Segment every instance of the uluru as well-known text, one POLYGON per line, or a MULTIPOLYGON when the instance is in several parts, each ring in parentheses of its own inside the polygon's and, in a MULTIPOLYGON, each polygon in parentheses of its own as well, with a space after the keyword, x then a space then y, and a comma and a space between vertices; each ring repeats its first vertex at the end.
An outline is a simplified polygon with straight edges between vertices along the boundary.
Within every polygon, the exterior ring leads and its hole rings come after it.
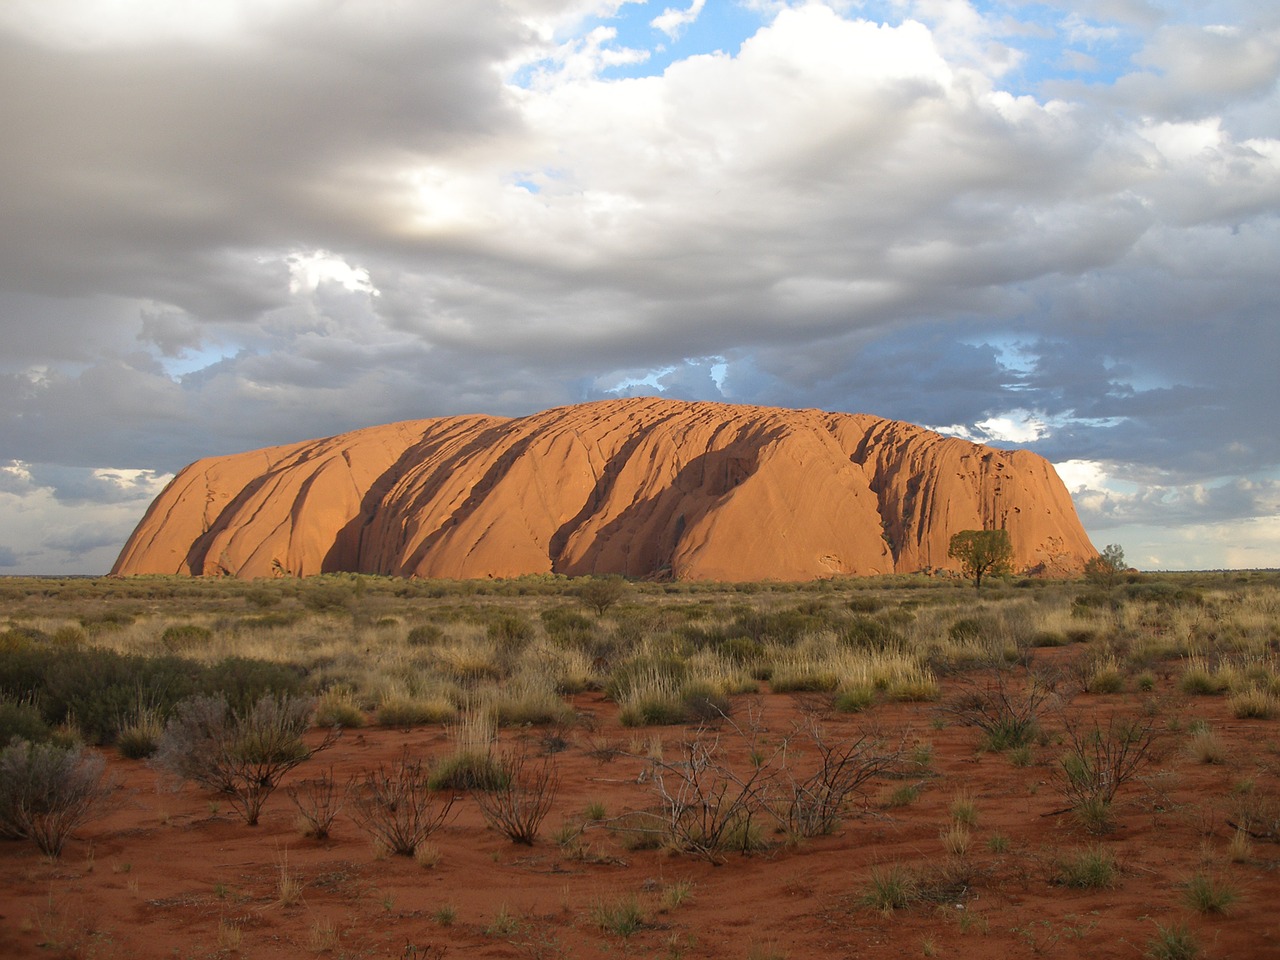
POLYGON ((1017 571, 1069 576, 1096 554, 1051 463, 1029 451, 1006 451, 869 415, 634 397, 575 405, 518 418, 471 415, 399 422, 335 436, 196 461, 182 470, 151 505, 114 564, 114 575, 181 574, 244 577, 299 576, 342 571, 420 578, 482 578, 554 573, 704 581, 805 580, 826 577, 958 569, 947 553, 951 535, 963 529, 1008 529, 1017 571))

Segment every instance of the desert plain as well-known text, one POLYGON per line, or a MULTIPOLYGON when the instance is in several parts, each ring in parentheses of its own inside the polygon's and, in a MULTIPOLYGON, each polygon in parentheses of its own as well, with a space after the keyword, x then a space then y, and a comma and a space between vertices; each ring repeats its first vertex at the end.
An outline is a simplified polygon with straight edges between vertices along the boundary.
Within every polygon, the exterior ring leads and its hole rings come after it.
POLYGON ((892 575, 795 584, 611 583, 547 576, 488 581, 436 581, 348 575, 250 580, 165 577, 0 580, 0 689, 8 722, 106 759, 101 804, 51 857, 21 838, 0 841, 0 954, 6 957, 661 958, 1250 958, 1280 954, 1280 576, 1265 572, 1119 576, 1114 582, 997 578, 978 591, 959 578, 892 575), (231 796, 179 777, 147 753, 179 710, 174 698, 222 682, 243 711, 259 694, 307 699, 307 747, 328 746, 283 774, 252 826, 231 796), (443 771, 466 748, 504 764, 546 809, 531 844, 513 842, 482 810, 477 789, 436 784, 426 800, 448 813, 412 855, 392 853, 369 832, 369 775, 443 771), (324 801, 338 806, 327 836, 318 839, 303 817, 324 801), (855 776, 819 779, 824 756, 855 776))

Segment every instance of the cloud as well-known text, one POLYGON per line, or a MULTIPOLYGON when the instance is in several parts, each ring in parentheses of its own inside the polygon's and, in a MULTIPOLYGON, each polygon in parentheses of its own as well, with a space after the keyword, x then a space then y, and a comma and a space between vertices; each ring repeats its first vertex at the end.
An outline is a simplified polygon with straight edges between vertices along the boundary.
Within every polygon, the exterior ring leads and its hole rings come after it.
POLYGON ((651 26, 663 32, 671 39, 677 38, 684 28, 697 20, 701 13, 705 4, 705 0, 691 0, 689 7, 685 8, 665 8, 662 14, 654 18, 651 22, 651 26))
POLYGON ((1260 5, 1224 0, 1209 15, 1129 0, 990 9, 968 4, 748 4, 758 18, 740 42, 700 41, 724 13, 692 1, 639 20, 681 34, 680 55, 655 63, 618 25, 638 8, 613 0, 331 5, 302 0, 209 3, 186 15, 142 0, 0 5, 0 81, 34 94, 0 102, 0 180, 8 227, 0 240, 0 446, 26 473, 0 472, 10 517, 48 509, 53 525, 28 524, 13 555, 65 569, 79 530, 139 515, 154 481, 196 458, 395 420, 467 412, 513 414, 625 392, 864 411, 1035 449, 1057 461, 1094 461, 1132 485, 1083 506, 1088 523, 1245 523, 1267 504, 1280 453, 1274 426, 1280 302, 1273 274, 1280 241, 1279 16, 1260 5), (1072 57, 1076 41, 1099 66, 1085 82, 1032 76, 1072 57))

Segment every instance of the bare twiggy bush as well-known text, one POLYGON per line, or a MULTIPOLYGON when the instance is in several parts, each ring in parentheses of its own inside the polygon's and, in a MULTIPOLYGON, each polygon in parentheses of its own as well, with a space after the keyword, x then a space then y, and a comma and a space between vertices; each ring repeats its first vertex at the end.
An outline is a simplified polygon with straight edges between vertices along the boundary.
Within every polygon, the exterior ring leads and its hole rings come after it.
POLYGON ((302 741, 311 724, 312 702, 305 698, 265 695, 243 714, 233 711, 223 695, 193 697, 177 705, 153 760, 156 764, 182 778, 222 792, 248 825, 257 825, 262 808, 285 774, 335 742, 340 733, 330 729, 314 747, 302 741))
POLYGON ((431 789, 429 771, 420 760, 412 759, 406 753, 391 766, 381 765, 350 788, 355 820, 373 839, 378 846, 393 854, 413 856, 418 846, 449 820, 454 801, 452 790, 440 793, 431 789))
POLYGON ((298 810, 299 822, 305 836, 323 840, 329 836, 333 822, 345 803, 346 790, 337 786, 331 769, 317 778, 305 780, 286 788, 286 792, 298 810))
POLYGON ((1061 759, 1057 785, 1084 826, 1094 833, 1104 832, 1111 826, 1111 809, 1116 794, 1154 760, 1156 733, 1153 721, 1129 721, 1112 718, 1104 728, 1096 720, 1089 726, 1070 722, 1063 725, 1068 747, 1061 759))
POLYGON ((1054 694, 1056 683, 1054 678, 1024 670, 1019 683, 1010 670, 997 665, 984 680, 967 682, 961 692, 942 709, 965 725, 974 726, 982 730, 984 746, 995 751, 1027 745, 1039 734, 1039 717, 1047 702, 1054 694))
MULTIPOLYGON (((663 839, 672 847, 713 862, 722 862, 725 851, 748 851, 760 845, 759 822, 772 814, 772 785, 778 774, 775 764, 785 753, 785 745, 766 757, 753 750, 753 760, 744 772, 732 766, 721 747, 721 732, 700 726, 668 755, 650 758, 650 780, 659 802, 659 812, 648 815, 659 819, 663 839)), ((744 732, 730 721, 730 726, 742 737, 744 732)))
POLYGON ((760 732, 756 712, 750 711, 743 726, 724 716, 718 728, 700 727, 669 751, 649 756, 650 780, 658 800, 655 810, 638 813, 667 846, 718 863, 728 851, 748 852, 763 846, 763 825, 770 822, 793 838, 817 836, 834 830, 852 797, 863 793, 871 778, 897 770, 908 762, 904 746, 889 747, 880 737, 865 733, 848 739, 830 738, 816 718, 811 717, 788 736, 767 746, 760 732), (729 757, 729 746, 740 746, 748 761, 735 764, 729 757), (797 762, 815 754, 817 763, 800 767, 797 762))
POLYGON ((796 776, 787 771, 790 799, 786 806, 786 826, 793 836, 808 837, 829 834, 837 827, 850 798, 863 792, 864 785, 873 778, 900 769, 905 762, 902 748, 889 749, 882 739, 863 733, 852 739, 831 740, 818 721, 810 719, 802 728, 803 735, 818 756, 818 766, 806 776, 796 776))
POLYGON ((498 755, 496 762, 502 773, 498 785, 487 791, 477 791, 474 796, 487 823, 515 843, 529 845, 534 843, 540 825, 550 810, 558 791, 559 781, 557 769, 551 757, 532 758, 524 745, 512 751, 498 755))
POLYGON ((50 743, 36 744, 16 739, 0 752, 0 836, 32 840, 47 857, 59 857, 71 832, 100 813, 111 787, 104 774, 105 762, 100 754, 85 752, 78 747, 68 749, 50 743))

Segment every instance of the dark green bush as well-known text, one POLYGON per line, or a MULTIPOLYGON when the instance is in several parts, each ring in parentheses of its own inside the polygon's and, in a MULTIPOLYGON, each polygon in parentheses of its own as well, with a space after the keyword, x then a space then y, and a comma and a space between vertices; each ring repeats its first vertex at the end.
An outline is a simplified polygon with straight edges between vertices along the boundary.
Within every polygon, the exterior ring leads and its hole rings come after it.
POLYGON ((504 614, 489 623, 486 629, 488 637, 496 642, 504 649, 517 649, 533 638, 534 634, 533 624, 525 617, 518 614, 504 614))
POLYGON ((565 607, 553 607, 542 611, 540 615, 544 630, 551 636, 556 637, 583 632, 594 632, 595 625, 594 621, 578 610, 573 608, 565 607))
POLYGON ((82 615, 78 618, 81 625, 89 633, 118 629, 131 625, 135 622, 136 618, 135 614, 122 610, 114 610, 82 615))
POLYGON ((34 743, 46 741, 50 736, 50 728, 45 722, 38 708, 32 702, 0 699, 0 746, 7 744, 16 737, 34 743))
POLYGON ((163 648, 171 653, 179 653, 206 645, 212 639, 213 631, 207 627, 195 624, 181 624, 167 627, 161 635, 160 642, 163 648))
POLYGON ((444 637, 444 630, 435 623, 427 623, 415 626, 409 630, 405 641, 411 646, 433 646, 441 642, 444 637))
POLYGON ((246 709, 268 694, 279 696, 301 694, 306 672, 299 666, 239 657, 229 657, 208 669, 200 684, 201 692, 224 695, 234 711, 246 709))
POLYGON ((869 614, 877 612, 884 606, 884 602, 881 598, 868 595, 861 595, 850 598, 847 604, 849 610, 856 613, 869 614))
POLYGON ((900 643, 902 639, 901 635, 879 620, 868 616, 857 616, 841 630, 840 639, 845 645, 860 649, 883 650, 900 643))

